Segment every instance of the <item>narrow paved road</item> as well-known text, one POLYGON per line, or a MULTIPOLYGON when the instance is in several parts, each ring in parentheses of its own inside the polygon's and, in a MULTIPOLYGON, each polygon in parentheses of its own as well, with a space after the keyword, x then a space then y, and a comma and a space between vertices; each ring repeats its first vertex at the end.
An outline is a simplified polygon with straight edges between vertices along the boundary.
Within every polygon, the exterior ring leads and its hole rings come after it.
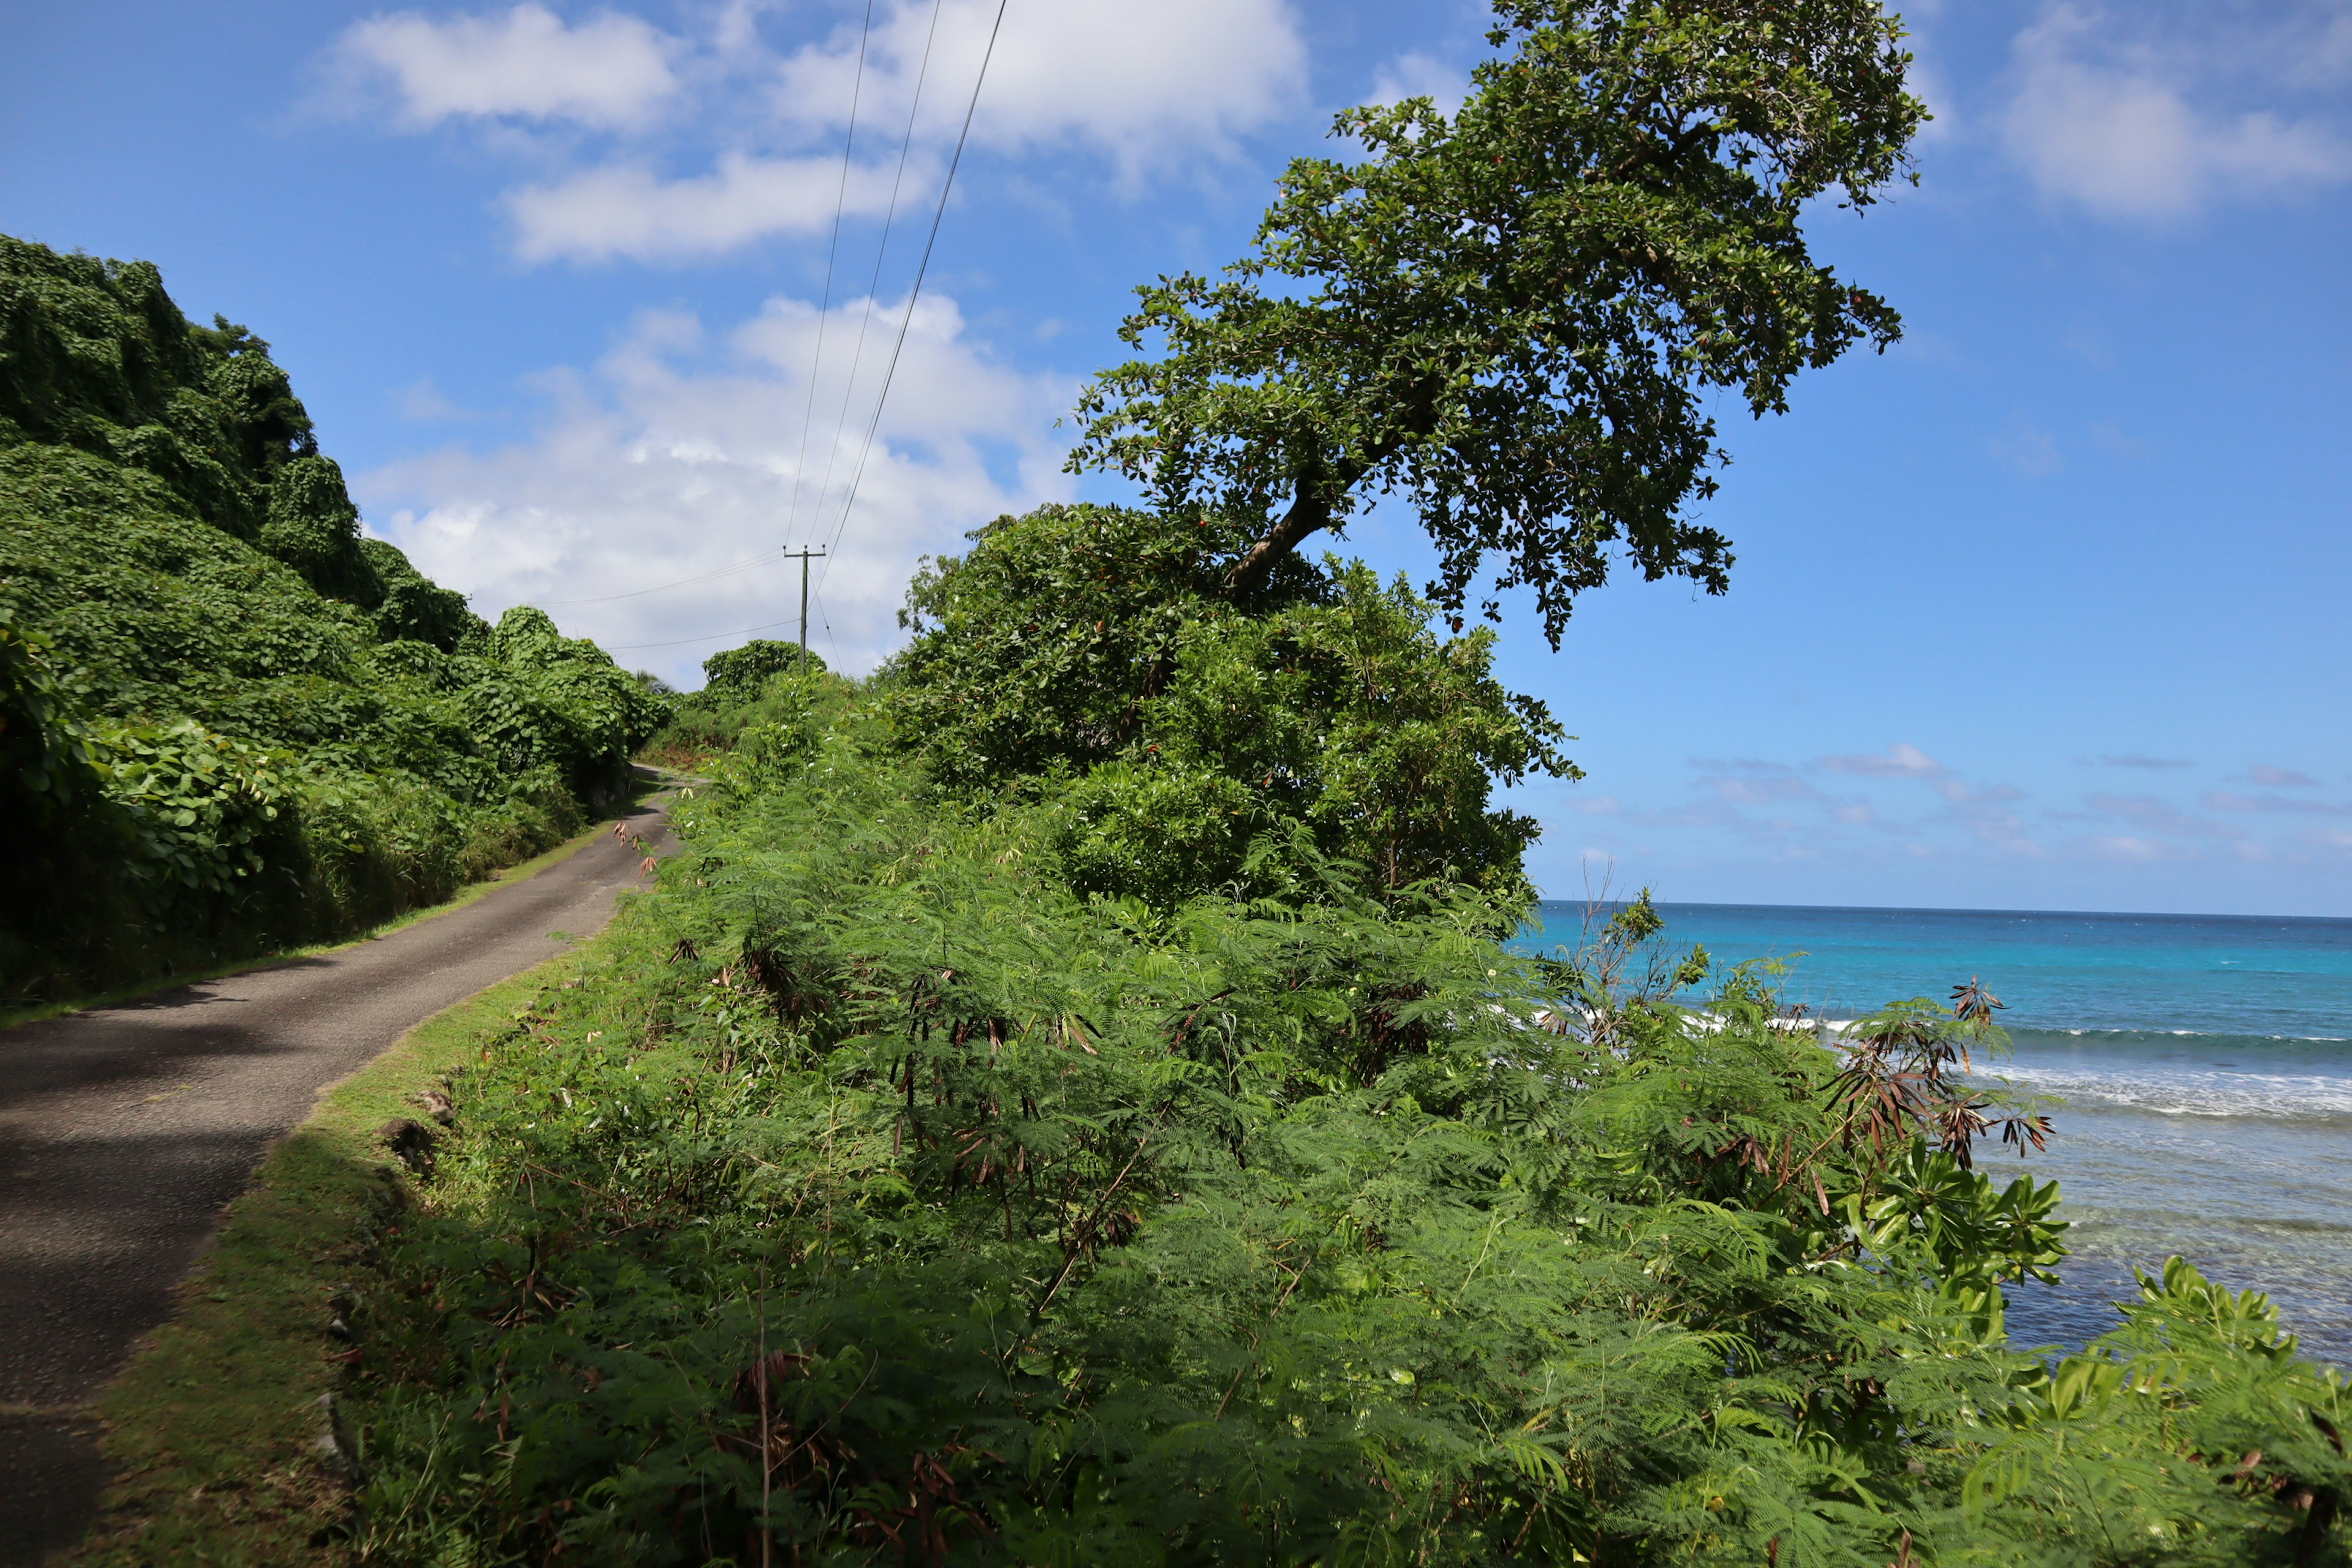
MULTIPOLYGON (((0 1032, 0 1565, 29 1564, 77 1539, 93 1516, 106 1478, 85 1413, 141 1335, 170 1316, 173 1288, 189 1272, 219 1218, 271 1144, 309 1115, 320 1090, 365 1064, 416 1023, 480 990, 554 956, 609 921, 618 891, 638 884, 642 852, 608 834, 538 875, 379 941, 0 1032)), ((656 799, 628 813, 634 834, 666 847, 665 801, 656 799)))

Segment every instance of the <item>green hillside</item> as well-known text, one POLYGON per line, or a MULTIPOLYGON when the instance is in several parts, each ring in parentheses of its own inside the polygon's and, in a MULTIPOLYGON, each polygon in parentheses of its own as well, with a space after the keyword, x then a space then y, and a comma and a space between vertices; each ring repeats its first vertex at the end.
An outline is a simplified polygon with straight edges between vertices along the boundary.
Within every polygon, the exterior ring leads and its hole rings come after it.
POLYGON ((240 325, 191 325, 150 263, 100 261, 0 237, 0 797, 21 833, 0 883, 0 992, 15 1004, 342 934, 446 894, 465 881, 549 847, 627 788, 629 752, 662 721, 662 706, 591 643, 562 637, 540 611, 514 609, 493 628, 384 542, 363 539, 338 464, 319 451, 310 418, 265 342, 240 325))

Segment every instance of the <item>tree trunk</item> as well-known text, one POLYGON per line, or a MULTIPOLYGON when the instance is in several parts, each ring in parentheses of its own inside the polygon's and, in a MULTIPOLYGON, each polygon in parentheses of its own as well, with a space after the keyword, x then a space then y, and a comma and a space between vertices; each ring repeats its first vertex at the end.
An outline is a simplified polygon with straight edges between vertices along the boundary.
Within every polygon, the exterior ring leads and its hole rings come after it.
POLYGON ((1315 531, 1328 526, 1331 520, 1328 505, 1302 480, 1292 506, 1266 536, 1255 542, 1227 575, 1227 592, 1236 599, 1246 597, 1262 588, 1276 564, 1315 531))

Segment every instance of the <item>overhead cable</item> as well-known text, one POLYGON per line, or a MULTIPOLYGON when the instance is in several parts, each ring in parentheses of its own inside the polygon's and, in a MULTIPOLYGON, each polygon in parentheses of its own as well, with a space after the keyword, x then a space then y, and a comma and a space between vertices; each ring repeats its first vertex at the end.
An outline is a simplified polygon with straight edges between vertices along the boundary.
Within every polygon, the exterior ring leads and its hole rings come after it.
POLYGON ((831 541, 825 568, 820 574, 820 584, 835 557, 830 551, 839 543, 857 492, 900 354, 933 251, 952 185, 965 149, 977 103, 999 34, 1008 0, 1000 1, 953 155, 942 188, 879 394, 841 512, 831 541))
POLYGON ((781 557, 763 554, 685 579, 617 595, 563 601, 545 601, 536 606, 541 608, 564 607, 612 602, 706 582, 756 565, 768 563, 781 557))
POLYGON ((934 6, 909 109, 885 222, 879 240, 857 335, 823 478, 815 503, 819 525, 824 513, 863 357, 863 349, 871 320, 910 148, 943 0, 934 0, 934 6))
POLYGON ((611 645, 606 647, 606 652, 633 651, 676 647, 740 636, 772 629, 795 624, 792 619, 723 633, 710 634, 682 639, 638 645, 611 645))
MULTIPOLYGON (((794 467, 794 487, 787 524, 786 545, 796 530, 802 486, 806 464, 806 451, 822 361, 825 325, 845 203, 845 188, 851 167, 855 132, 871 26, 873 0, 867 0, 862 28, 848 127, 845 134, 841 175, 836 193, 836 205, 807 392, 799 455, 794 467)), ((823 496, 821 490, 817 504, 821 519, 823 496)))

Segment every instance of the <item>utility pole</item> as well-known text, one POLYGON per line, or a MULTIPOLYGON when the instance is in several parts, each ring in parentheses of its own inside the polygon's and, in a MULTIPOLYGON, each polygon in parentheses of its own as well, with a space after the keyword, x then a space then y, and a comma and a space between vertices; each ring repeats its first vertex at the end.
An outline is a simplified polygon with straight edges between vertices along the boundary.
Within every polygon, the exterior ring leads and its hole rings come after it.
POLYGON ((825 550, 803 548, 796 552, 788 549, 782 552, 785 558, 797 558, 801 564, 801 590, 799 649, 798 661, 800 673, 804 676, 807 662, 808 596, 809 591, 808 570, 811 558, 824 558, 825 550))

